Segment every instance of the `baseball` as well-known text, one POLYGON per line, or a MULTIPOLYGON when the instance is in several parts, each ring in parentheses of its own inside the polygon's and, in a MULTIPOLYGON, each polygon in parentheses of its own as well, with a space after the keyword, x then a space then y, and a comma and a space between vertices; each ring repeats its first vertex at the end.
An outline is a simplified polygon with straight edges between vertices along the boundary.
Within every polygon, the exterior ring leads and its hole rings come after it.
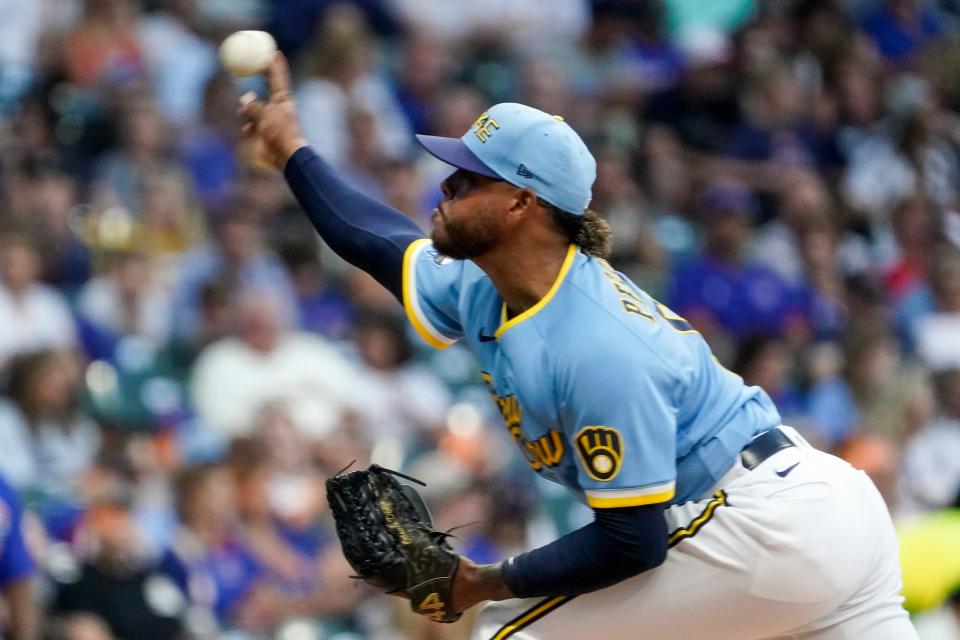
POLYGON ((252 30, 242 30, 229 35, 222 43, 219 50, 219 56, 223 65, 232 75, 243 77, 255 75, 263 72, 270 63, 274 56, 277 49, 275 40, 270 34, 264 31, 252 30))

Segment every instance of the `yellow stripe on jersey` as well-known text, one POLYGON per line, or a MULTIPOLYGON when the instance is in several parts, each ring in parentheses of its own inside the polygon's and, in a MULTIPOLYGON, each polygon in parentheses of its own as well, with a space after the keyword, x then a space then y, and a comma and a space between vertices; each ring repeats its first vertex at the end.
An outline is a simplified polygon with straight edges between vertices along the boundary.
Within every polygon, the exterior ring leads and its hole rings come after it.
POLYGON ((573 596, 558 596, 540 602, 536 605, 518 616, 506 624, 495 634, 489 640, 504 640, 512 636, 517 632, 525 628, 556 609, 560 606, 573 599, 573 596))
POLYGON ((706 506, 703 512, 691 521, 686 527, 680 528, 671 533, 668 538, 668 546, 672 547, 683 540, 693 537, 705 524, 711 520, 717 508, 721 506, 727 505, 727 494, 722 490, 715 492, 713 499, 706 506))
POLYGON ((675 482, 632 490, 585 490, 584 494, 588 505, 593 508, 612 508, 638 506, 663 503, 671 500, 675 495, 675 482))
POLYGON ((402 282, 403 304, 407 316, 411 324, 424 341, 434 348, 442 350, 447 348, 455 341, 447 338, 431 326, 429 322, 420 309, 415 283, 415 274, 416 264, 415 257, 424 245, 429 244, 430 240, 422 238, 411 243, 404 252, 402 267, 402 282))
POLYGON ((563 282, 574 260, 577 253, 577 245, 570 244, 563 262, 558 274, 554 282, 546 295, 542 298, 533 306, 517 316, 511 319, 507 320, 507 309, 505 303, 502 307, 501 314, 501 325, 495 333, 495 337, 499 339, 504 332, 535 315, 545 307, 556 294, 563 282))

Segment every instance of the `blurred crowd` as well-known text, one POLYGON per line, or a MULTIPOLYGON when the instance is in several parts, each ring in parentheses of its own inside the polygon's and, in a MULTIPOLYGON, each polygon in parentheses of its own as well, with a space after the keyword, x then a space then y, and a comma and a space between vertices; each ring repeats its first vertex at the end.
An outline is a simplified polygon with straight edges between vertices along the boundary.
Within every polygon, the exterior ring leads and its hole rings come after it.
POLYGON ((516 100, 562 116, 584 136, 599 162, 592 205, 615 229, 613 265, 697 327, 723 364, 773 396, 787 423, 874 477, 903 533, 905 592, 925 640, 960 639, 960 89, 960 2, 953 0, 203 0, 0 0, 0 583, 3 637, 20 640, 463 638, 467 629, 424 622, 350 578, 324 502, 323 478, 374 461, 421 478, 439 528, 456 529, 459 550, 482 563, 546 542, 588 520, 591 513, 527 470, 489 400, 472 357, 462 346, 434 353, 407 329, 400 306, 383 288, 323 247, 277 172, 262 164, 240 136, 236 98, 245 90, 265 91, 261 79, 231 79, 219 66, 215 48, 228 33, 243 28, 269 29, 291 62, 304 133, 316 150, 358 189, 389 203, 425 227, 448 168, 415 148, 413 132, 459 137, 490 103, 516 100))

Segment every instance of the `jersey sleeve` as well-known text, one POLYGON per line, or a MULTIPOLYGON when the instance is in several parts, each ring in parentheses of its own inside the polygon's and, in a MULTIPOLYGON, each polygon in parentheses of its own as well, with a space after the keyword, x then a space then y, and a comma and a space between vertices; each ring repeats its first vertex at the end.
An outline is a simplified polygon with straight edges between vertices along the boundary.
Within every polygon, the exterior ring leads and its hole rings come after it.
POLYGON ((676 464, 676 407, 672 399, 675 385, 680 384, 666 364, 648 350, 622 347, 607 339, 608 345, 580 345, 581 358, 564 369, 560 382, 563 422, 576 464, 579 483, 588 504, 594 508, 627 507, 670 502, 675 494, 676 464))
POLYGON ((459 308, 464 262, 446 257, 436 251, 429 239, 419 239, 409 245, 404 253, 402 280, 403 304, 407 317, 418 334, 431 346, 438 349, 445 349, 463 336, 459 308))

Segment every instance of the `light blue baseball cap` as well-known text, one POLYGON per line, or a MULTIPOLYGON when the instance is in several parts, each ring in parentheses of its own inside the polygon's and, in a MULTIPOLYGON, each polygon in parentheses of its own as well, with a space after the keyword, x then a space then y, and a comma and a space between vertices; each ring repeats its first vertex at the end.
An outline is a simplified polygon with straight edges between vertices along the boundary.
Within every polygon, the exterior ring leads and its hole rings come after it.
POLYGON ((416 136, 421 145, 431 154, 448 164, 495 179, 502 179, 518 187, 531 189, 544 201, 568 213, 581 216, 590 204, 592 186, 596 176, 596 161, 578 134, 559 116, 553 116, 534 108, 516 103, 499 103, 483 113, 461 138, 452 138, 424 135, 416 136))

